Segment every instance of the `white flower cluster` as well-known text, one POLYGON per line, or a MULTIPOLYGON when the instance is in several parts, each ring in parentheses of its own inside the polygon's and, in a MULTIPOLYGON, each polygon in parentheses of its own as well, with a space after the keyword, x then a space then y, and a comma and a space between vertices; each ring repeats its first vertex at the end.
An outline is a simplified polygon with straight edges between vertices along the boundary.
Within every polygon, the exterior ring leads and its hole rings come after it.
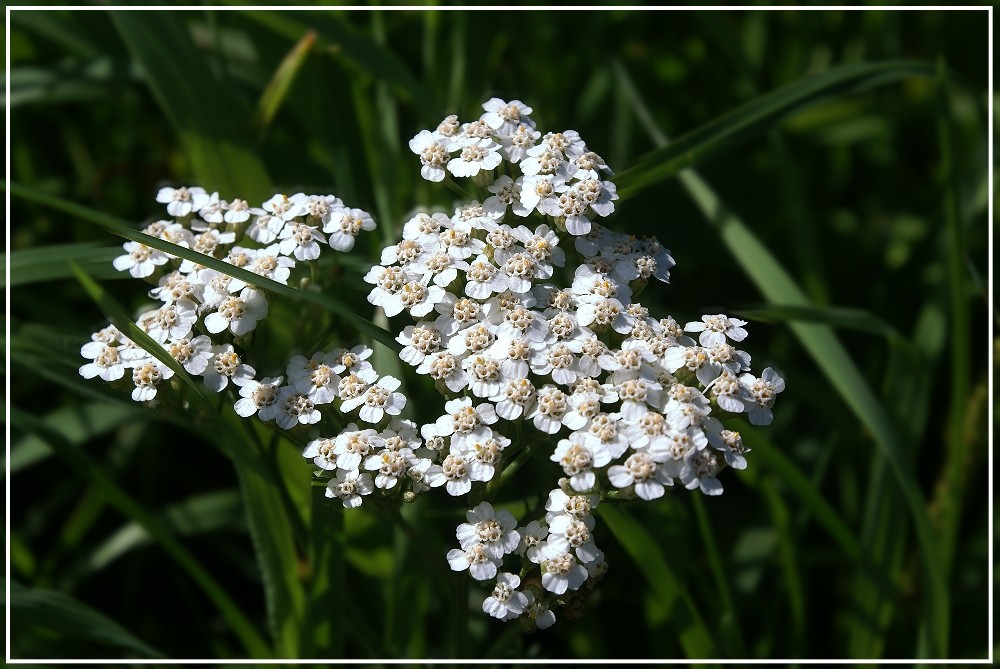
MULTIPOLYGON (((337 375, 351 366, 344 361, 361 360, 371 353, 337 351, 309 363, 293 358, 287 369, 289 385, 279 388, 284 377, 255 379, 255 369, 243 362, 237 348, 269 312, 265 291, 227 275, 134 241, 124 243, 125 254, 112 261, 116 269, 157 284, 148 294, 163 305, 140 314, 136 324, 167 351, 190 375, 202 377, 208 390, 221 393, 231 382, 242 395, 234 407, 241 416, 259 415, 262 420, 275 420, 283 429, 320 420, 315 405, 332 402, 334 396, 330 388, 342 380, 337 375)), ((238 199, 228 202, 198 187, 162 188, 155 199, 165 205, 171 220, 157 220, 144 228, 143 233, 198 252, 286 285, 298 264, 318 259, 322 244, 343 252, 351 249, 360 230, 373 230, 376 224, 366 212, 347 207, 333 195, 275 195, 257 209, 238 199)), ((80 367, 81 376, 114 382, 124 378, 126 369, 132 369, 133 401, 153 401, 162 382, 174 376, 172 371, 112 325, 92 335, 92 341, 81 347, 82 356, 92 361, 80 367)), ((365 388, 376 380, 365 375, 365 388)))
MULTIPOLYGON (((596 221, 613 213, 617 195, 606 163, 572 130, 541 135, 524 103, 493 98, 479 119, 465 124, 450 115, 433 131, 423 130, 409 144, 422 163, 421 176, 433 182, 468 176, 481 197, 460 203, 452 214, 420 211, 404 223, 401 241, 387 248, 363 279, 373 286, 367 299, 392 318, 406 313, 412 321, 397 331, 401 359, 444 395, 443 413, 420 423, 401 417, 406 401, 399 378, 380 376, 368 361, 373 351, 363 346, 291 357, 283 376, 260 378, 236 352, 269 308, 264 293, 250 284, 130 241, 114 267, 159 284, 149 294, 165 304, 140 316, 137 324, 212 391, 239 388, 234 411, 291 430, 326 484, 326 495, 353 509, 374 493, 398 504, 436 487, 456 497, 475 491, 490 499, 533 454, 543 453, 563 471, 546 498, 545 515, 520 527, 510 512, 482 501, 455 532, 460 546, 446 554, 452 569, 495 584, 482 609, 491 616, 544 629, 555 622, 555 609, 578 612, 607 566, 593 538, 595 507, 612 499, 654 500, 676 485, 714 496, 723 491, 717 476, 724 467, 745 468, 747 448, 738 433, 724 427, 725 415, 745 414, 751 424, 766 425, 785 382, 769 367, 758 378, 750 370, 750 355, 735 347, 748 336, 742 320, 714 314, 682 326, 671 317, 656 319, 636 298, 651 278, 666 282, 675 260, 657 240, 616 233, 596 221), (507 559, 521 561, 513 571, 503 571, 507 559)), ((144 232, 286 284, 299 264, 316 259, 324 243, 342 252, 352 248, 356 235, 375 226, 370 216, 332 196, 276 195, 256 209, 239 199, 229 203, 198 188, 164 189, 157 198, 175 220, 153 222, 144 232)), ((135 400, 151 400, 170 371, 112 327, 99 331, 80 352, 92 361, 79 369, 84 377, 116 381, 132 368, 135 400)))
POLYGON ((419 429, 437 459, 427 470, 429 485, 444 485, 450 495, 466 494, 474 482, 491 482, 501 464, 540 439, 524 436, 513 448, 508 434, 520 434, 522 427, 548 438, 548 455, 566 475, 550 494, 545 519, 515 530, 512 516, 482 503, 456 532, 461 547, 447 554, 453 570, 468 569, 476 580, 498 580, 483 609, 501 620, 522 617, 544 628, 554 621, 553 607, 570 605, 567 595, 604 570, 603 554, 593 545, 591 509, 607 495, 654 500, 676 483, 712 496, 723 492, 717 476, 723 467, 745 468, 745 447, 739 434, 726 429, 718 415, 745 413, 752 424, 770 424, 771 408, 784 383, 770 367, 759 378, 750 373, 750 355, 734 347, 746 337, 745 321, 712 314, 682 327, 671 318, 656 320, 635 298, 651 277, 666 282, 674 260, 660 242, 612 232, 595 219, 612 214, 617 197, 607 164, 572 130, 541 135, 523 102, 487 101, 481 119, 463 124, 450 115, 434 131, 422 130, 409 144, 422 163, 421 175, 431 181, 466 176, 491 196, 460 204, 451 215, 420 212, 405 223, 401 242, 384 250, 381 261, 364 279, 374 285, 368 299, 392 317, 405 311, 415 320, 400 333, 401 359, 432 379, 447 401, 444 415, 419 429), (499 570, 517 540, 524 560, 521 578, 537 564, 541 586, 518 594, 519 576, 499 570))

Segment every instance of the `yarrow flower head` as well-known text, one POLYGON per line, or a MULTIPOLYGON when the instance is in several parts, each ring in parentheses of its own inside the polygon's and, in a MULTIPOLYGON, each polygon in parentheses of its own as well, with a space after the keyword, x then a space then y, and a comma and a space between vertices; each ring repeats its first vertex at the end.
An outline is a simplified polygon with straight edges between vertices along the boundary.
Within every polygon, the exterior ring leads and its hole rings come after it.
MULTIPOLYGON (((723 493, 724 470, 747 468, 749 448, 726 421, 743 414, 752 425, 769 425, 785 382, 772 366, 754 374, 749 353, 738 348, 748 337, 745 321, 718 313, 687 321, 656 313, 638 300, 651 281, 668 282, 675 259, 660 241, 615 231, 604 222, 615 213, 619 199, 608 164, 575 130, 547 131, 536 127, 532 108, 522 101, 490 98, 479 117, 465 122, 453 114, 409 140, 421 178, 470 195, 448 211, 415 211, 402 222, 401 239, 383 249, 364 278, 368 302, 392 321, 400 359, 413 373, 384 375, 372 364, 379 359, 367 345, 290 350, 284 369, 253 359, 260 324, 280 310, 268 282, 307 287, 324 279, 314 262, 332 251, 350 251, 376 221, 332 195, 276 194, 258 206, 193 187, 162 188, 156 197, 171 218, 149 223, 144 232, 172 246, 127 242, 113 266, 155 286, 148 293, 159 305, 141 311, 136 325, 177 364, 168 365, 110 326, 81 346, 81 375, 129 387, 136 402, 184 404, 174 370, 181 367, 211 392, 224 393, 235 414, 279 431, 296 444, 332 503, 351 510, 367 503, 383 511, 431 492, 474 500, 455 530, 457 545, 441 552, 451 568, 482 583, 482 611, 495 618, 542 630, 583 610, 609 567, 599 546, 603 531, 593 513, 602 504, 651 501, 683 489, 714 496, 723 493), (528 462, 549 461, 556 475, 537 497, 545 500, 544 511, 520 520, 495 500, 502 486, 537 479, 517 474, 528 462), (177 246, 201 254, 202 263, 170 254, 177 246)), ((317 333, 307 322, 302 340, 335 340, 335 333, 317 333)))

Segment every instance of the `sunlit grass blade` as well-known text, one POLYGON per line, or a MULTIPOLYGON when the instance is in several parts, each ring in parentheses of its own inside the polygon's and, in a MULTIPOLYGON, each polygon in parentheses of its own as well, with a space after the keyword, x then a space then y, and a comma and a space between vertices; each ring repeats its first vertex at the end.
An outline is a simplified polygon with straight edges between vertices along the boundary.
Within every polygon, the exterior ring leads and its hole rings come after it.
POLYGON ((309 290, 298 290, 214 258, 145 234, 134 229, 124 221, 61 198, 15 183, 9 183, 7 187, 12 195, 42 204, 61 211, 74 217, 97 225, 123 238, 139 242, 177 257, 189 260, 277 294, 287 297, 309 301, 337 314, 341 319, 364 334, 398 352, 402 347, 391 333, 354 313, 351 308, 330 295, 309 290))
MULTIPOLYGON (((938 545, 931 528, 925 500, 916 480, 913 463, 906 451, 892 422, 853 361, 828 326, 793 322, 789 326, 816 362, 847 405, 871 432, 882 453, 888 461, 905 497, 920 543, 926 581, 926 600, 925 614, 932 620, 933 640, 932 652, 939 657, 947 653, 949 596, 938 545)), ((785 305, 808 305, 808 300, 794 281, 740 219, 723 205, 713 191, 698 175, 688 170, 679 177, 707 219, 719 232, 721 237, 745 272, 769 300, 785 305)))
POLYGON ((12 645, 8 651, 13 659, 51 658, 60 656, 60 647, 65 643, 69 652, 78 644, 88 644, 96 655, 111 656, 118 654, 123 658, 164 658, 163 654, 145 643, 119 624, 95 609, 64 593, 38 588, 29 588, 15 581, 10 581, 10 630, 12 645))
POLYGON ((257 125, 263 131, 270 125, 278 110, 285 102, 297 75, 311 53, 317 34, 313 31, 308 31, 295 45, 279 66, 262 94, 257 106, 257 125))
POLYGON ((433 102, 405 62, 391 50, 379 44, 369 36, 349 24, 339 13, 331 12, 310 15, 309 24, 298 19, 297 15, 285 12, 253 10, 243 12, 244 15, 265 27, 294 41, 299 41, 309 30, 315 30, 319 38, 317 48, 329 49, 351 63, 354 68, 390 85, 421 112, 428 119, 434 118, 438 113, 433 102))
POLYGON ((186 24, 191 14, 154 11, 113 11, 111 16, 124 42, 141 68, 143 75, 159 105, 176 129, 186 149, 194 177, 209 191, 218 190, 223 198, 243 197, 252 201, 266 198, 271 194, 272 182, 254 147, 248 112, 228 87, 212 74, 213 69, 194 43, 186 24))
POLYGON ((680 172, 774 127, 787 117, 806 107, 882 85, 914 77, 930 77, 935 74, 932 65, 917 61, 886 61, 843 65, 803 79, 766 94, 686 134, 640 159, 635 165, 615 176, 619 197, 625 199, 680 172))
POLYGON ((218 610, 240 640, 250 657, 267 657, 271 655, 270 649, 237 605, 204 568, 170 532, 137 502, 104 474, 100 466, 84 452, 67 441, 64 437, 38 418, 12 405, 9 415, 11 422, 19 428, 46 441, 59 456, 64 459, 79 477, 94 484, 108 502, 124 515, 143 526, 149 534, 194 581, 218 610))
MULTIPOLYGON (((815 361, 846 404, 871 433, 882 454, 888 462, 905 498, 919 540, 925 583, 925 614, 930 622, 931 640, 930 652, 937 657, 945 657, 948 646, 950 597, 937 541, 931 526, 925 499, 917 481, 914 466, 892 421, 859 370, 829 326, 791 321, 789 327, 815 361)), ((769 301, 786 306, 812 306, 801 288, 741 219, 724 205, 712 188, 692 169, 686 169, 677 176, 695 204, 723 242, 744 272, 769 301)), ((874 69, 845 66, 849 74, 868 73, 860 79, 867 86, 903 75, 914 76, 924 72, 928 67, 920 63, 904 65, 890 63, 874 69)), ((625 90, 631 94, 637 113, 655 143, 662 148, 673 146, 653 121, 645 104, 632 86, 625 90)), ((844 94, 844 90, 834 87, 823 95, 844 94)))
POLYGON ((663 605, 671 611, 672 620, 682 646, 689 659, 712 657, 718 648, 687 590, 667 563, 661 548, 650 534, 633 516, 617 506, 605 502, 594 511, 605 523, 633 560, 635 565, 645 576, 651 588, 663 605))
POLYGON ((110 247, 88 242, 74 244, 56 245, 14 251, 8 256, 3 256, 10 269, 10 286, 13 287, 58 279, 68 278, 73 276, 69 263, 74 261, 92 276, 101 279, 114 279, 127 277, 112 267, 112 259, 123 254, 121 247, 110 247))

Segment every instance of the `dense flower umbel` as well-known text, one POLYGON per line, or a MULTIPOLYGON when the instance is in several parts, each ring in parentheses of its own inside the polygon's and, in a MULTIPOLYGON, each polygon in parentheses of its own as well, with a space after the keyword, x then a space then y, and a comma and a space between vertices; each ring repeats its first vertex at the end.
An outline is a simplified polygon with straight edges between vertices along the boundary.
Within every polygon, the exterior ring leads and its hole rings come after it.
MULTIPOLYGON (((555 623, 556 611, 578 612, 608 568, 594 538, 596 506, 616 499, 654 500, 679 486, 713 496, 723 492, 718 476, 724 468, 745 469, 747 448, 738 433, 725 427, 726 416, 744 414, 752 425, 768 425, 784 381, 771 367, 755 376, 747 352, 735 348, 748 337, 744 321, 714 313, 681 326, 672 317, 656 318, 636 298, 651 279, 667 282, 675 260, 657 240, 616 233, 599 222, 613 213, 618 196, 607 165, 575 131, 541 132, 523 102, 492 98, 479 119, 464 124, 454 115, 409 141, 424 179, 435 183, 458 178, 480 198, 458 203, 452 213, 417 211, 404 223, 400 242, 382 250, 380 262, 365 275, 371 304, 404 321, 396 326, 401 359, 443 395, 436 411, 418 423, 401 417, 407 401, 400 379, 381 375, 368 360, 373 350, 364 346, 294 355, 285 369, 258 376, 242 345, 268 311, 268 295, 248 283, 129 241, 115 267, 158 284, 149 294, 163 306, 144 312, 137 323, 212 391, 233 393, 236 413, 292 431, 332 498, 353 509, 375 494, 397 505, 435 488, 450 496, 492 497, 535 452, 563 471, 548 493, 544 516, 519 524, 510 512, 481 501, 456 530, 457 546, 446 553, 449 565, 488 585, 482 610, 500 620, 520 619, 526 627, 543 629, 555 623)), ((334 196, 276 195, 257 208, 194 188, 162 189, 157 197, 174 219, 153 222, 145 232, 286 284, 325 249, 350 251, 357 235, 376 226, 368 213, 350 208, 334 196)), ((132 375, 135 400, 155 402, 171 371, 111 327, 82 347, 82 376, 114 382, 132 375)))

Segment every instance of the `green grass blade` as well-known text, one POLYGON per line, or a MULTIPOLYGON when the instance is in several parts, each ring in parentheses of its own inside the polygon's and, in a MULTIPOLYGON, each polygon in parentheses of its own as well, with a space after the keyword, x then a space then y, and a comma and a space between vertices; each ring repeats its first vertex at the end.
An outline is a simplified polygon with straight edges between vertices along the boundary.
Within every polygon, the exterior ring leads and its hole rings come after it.
POLYGON ((625 199, 715 155, 774 127, 789 116, 804 108, 867 89, 913 77, 930 77, 935 74, 932 65, 917 61, 886 61, 843 65, 795 82, 759 97, 740 107, 710 122, 641 158, 635 165, 615 176, 619 197, 625 199))
POLYGON ((388 331, 355 314, 351 308, 331 295, 308 290, 301 290, 293 288, 214 258, 142 233, 131 227, 124 221, 61 198, 12 182, 7 185, 11 195, 35 202, 61 211, 74 217, 97 225, 123 238, 142 243, 180 258, 187 259, 282 296, 309 301, 335 314, 348 324, 373 339, 395 351, 403 348, 388 331))
POLYGON ((724 568, 723 561, 717 546, 710 518, 700 494, 691 495, 691 501, 708 560, 718 593, 721 606, 719 621, 720 643, 729 649, 729 655, 733 657, 746 657, 745 641, 735 616, 736 609, 729 584, 729 571, 724 568))
POLYGON ((96 462, 40 419, 12 405, 9 411, 10 421, 20 428, 45 440, 60 457, 64 459, 76 475, 94 484, 108 502, 124 515, 140 524, 193 580, 216 607, 240 640, 251 657, 267 657, 271 655, 270 649, 236 604, 215 580, 169 531, 129 495, 106 476, 96 462))
POLYGON ((648 531, 630 514, 619 506, 606 503, 598 507, 595 512, 605 522, 616 538, 632 558, 636 566, 647 579, 651 588, 665 608, 670 610, 681 644, 689 658, 703 658, 712 657, 720 647, 712 641, 713 636, 709 631, 688 592, 665 560, 662 549, 648 531))
POLYGON ((134 83, 137 79, 136 73, 127 63, 116 61, 107 56, 81 61, 73 61, 49 67, 18 66, 9 73, 10 96, 4 98, 6 105, 12 109, 29 104, 52 105, 56 104, 90 102, 107 97, 113 93, 116 87, 126 83, 134 83))
MULTIPOLYGON (((828 326, 793 322, 788 325, 851 410, 872 434, 882 454, 888 461, 905 497, 921 548, 926 584, 926 601, 925 614, 932 619, 933 640, 932 651, 935 656, 946 656, 948 642, 949 594, 938 545, 931 527, 924 497, 917 483, 913 463, 889 417, 851 358, 828 326)), ((711 188, 692 170, 680 175, 682 182, 706 218, 719 232, 722 239, 739 264, 766 298, 779 304, 808 306, 807 298, 791 277, 742 221, 724 206, 711 188)))
MULTIPOLYGON (((157 517, 176 536, 187 536, 207 533, 240 531, 245 527, 242 504, 238 493, 234 490, 222 490, 195 495, 165 507, 157 517)), ((88 571, 97 571, 103 569, 132 550, 149 544, 153 539, 142 525, 134 521, 130 521, 111 534, 91 552, 86 561, 88 571)))
MULTIPOLYGON (((931 526, 925 500, 917 482, 913 462, 889 416, 852 360, 829 326, 809 323, 791 322, 790 328, 850 409, 871 433, 880 451, 888 462, 905 498, 920 546, 925 584, 925 614, 931 622, 931 653, 938 658, 946 656, 948 644, 950 597, 937 541, 931 526)), ((724 205, 712 188, 691 168, 678 174, 682 185, 743 270, 768 301, 783 305, 808 307, 812 306, 801 288, 741 219, 724 205)), ((829 77, 819 79, 824 98, 856 90, 858 76, 868 86, 901 77, 926 73, 928 66, 918 63, 884 63, 879 66, 846 66, 829 71, 840 73, 832 80, 848 86, 847 90, 830 84, 829 77)), ((655 143, 662 148, 673 146, 654 124, 646 106, 634 88, 625 88, 632 98, 637 112, 655 143)), ((788 87, 775 92, 789 96, 788 87)), ((805 90, 816 89, 815 82, 805 90)))
POLYGON ((944 195, 946 232, 945 259, 948 270, 949 337, 950 404, 948 409, 947 454, 938 498, 940 511, 937 519, 942 541, 943 562, 946 573, 951 571, 954 560, 968 466, 973 446, 972 439, 967 433, 970 387, 971 337, 970 333, 968 253, 962 221, 961 201, 952 145, 952 114, 949 103, 949 91, 943 64, 939 66, 938 94, 939 110, 938 119, 938 138, 941 154, 941 168, 946 186, 944 195))
MULTIPOLYGON (((299 554, 296 547, 295 525, 302 520, 293 517, 283 496, 281 474, 269 460, 262 444, 240 440, 237 436, 254 430, 250 423, 232 412, 227 412, 224 424, 231 450, 239 448, 242 456, 234 459, 251 536, 263 580, 270 627, 277 657, 292 659, 298 657, 304 624, 305 594, 299 575, 299 554)), ((308 466, 301 460, 303 482, 308 480, 308 466)))
POLYGON ((105 317, 125 335, 148 353, 171 369, 177 377, 191 388, 206 403, 210 402, 202 386, 194 381, 185 369, 171 356, 167 350, 136 325, 119 304, 98 284, 74 263, 73 268, 78 280, 90 297, 97 303, 105 317))
POLYGON ((761 431, 738 419, 729 421, 735 429, 743 435, 747 444, 753 449, 753 462, 764 470, 770 470, 797 496, 802 504, 811 512, 818 523, 835 542, 847 558, 856 563, 861 561, 863 554, 862 544, 855 534, 830 503, 819 493, 814 484, 796 465, 789 457, 766 439, 761 431))
POLYGON ((299 20, 297 15, 284 12, 254 10, 242 12, 244 16, 294 41, 299 41, 308 31, 315 30, 319 37, 318 48, 331 50, 351 64, 354 68, 388 84, 418 109, 426 120, 435 118, 439 113, 434 102, 403 60, 391 50, 379 44, 368 35, 354 27, 339 13, 327 12, 308 15, 310 19, 308 23, 299 20))
POLYGON ((742 309, 733 311, 741 317, 757 322, 779 323, 792 321, 823 324, 835 328, 851 330, 879 335, 908 346, 907 340, 891 325, 867 311, 860 309, 827 306, 821 307, 802 305, 766 305, 758 308, 742 309))
MULTIPOLYGON (((74 445, 78 446, 89 440, 111 431, 134 419, 139 411, 128 407, 104 403, 94 403, 81 406, 69 406, 58 409, 46 415, 44 420, 74 445)), ((9 474, 14 474, 49 457, 52 453, 50 448, 44 440, 29 435, 11 446, 9 462, 9 474)))
POLYGON ((272 182, 252 143, 253 136, 249 121, 250 115, 232 93, 232 88, 212 75, 213 70, 194 43, 186 24, 189 14, 152 11, 112 11, 111 17, 129 51, 141 67, 144 79, 162 109, 178 132, 189 158, 194 178, 210 192, 217 189, 223 198, 244 197, 251 201, 264 199, 271 194, 272 182))
POLYGON ((262 131, 270 125, 278 110, 285 102, 298 73, 311 53, 316 39, 316 32, 308 31, 295 45, 279 66, 264 91, 258 103, 257 110, 257 125, 262 131))
POLYGON ((64 593, 38 588, 29 588, 15 581, 10 581, 10 637, 12 645, 9 651, 12 658, 23 659, 30 657, 56 657, 62 644, 85 644, 98 647, 96 653, 104 654, 118 652, 124 658, 164 658, 163 654, 145 643, 123 627, 97 610, 64 593))
POLYGON ((334 501, 325 497, 325 486, 311 486, 312 504, 310 532, 308 598, 306 617, 311 623, 302 635, 303 658, 343 657, 348 617, 341 603, 346 597, 346 567, 342 549, 344 517, 343 512, 334 506, 334 501))
POLYGON ((129 275, 116 271, 111 263, 113 259, 123 253, 121 247, 110 247, 91 242, 82 243, 46 246, 15 251, 3 258, 10 270, 10 287, 16 287, 41 282, 72 277, 73 273, 69 265, 70 261, 76 262, 91 276, 102 279, 112 279, 127 278, 129 275))

